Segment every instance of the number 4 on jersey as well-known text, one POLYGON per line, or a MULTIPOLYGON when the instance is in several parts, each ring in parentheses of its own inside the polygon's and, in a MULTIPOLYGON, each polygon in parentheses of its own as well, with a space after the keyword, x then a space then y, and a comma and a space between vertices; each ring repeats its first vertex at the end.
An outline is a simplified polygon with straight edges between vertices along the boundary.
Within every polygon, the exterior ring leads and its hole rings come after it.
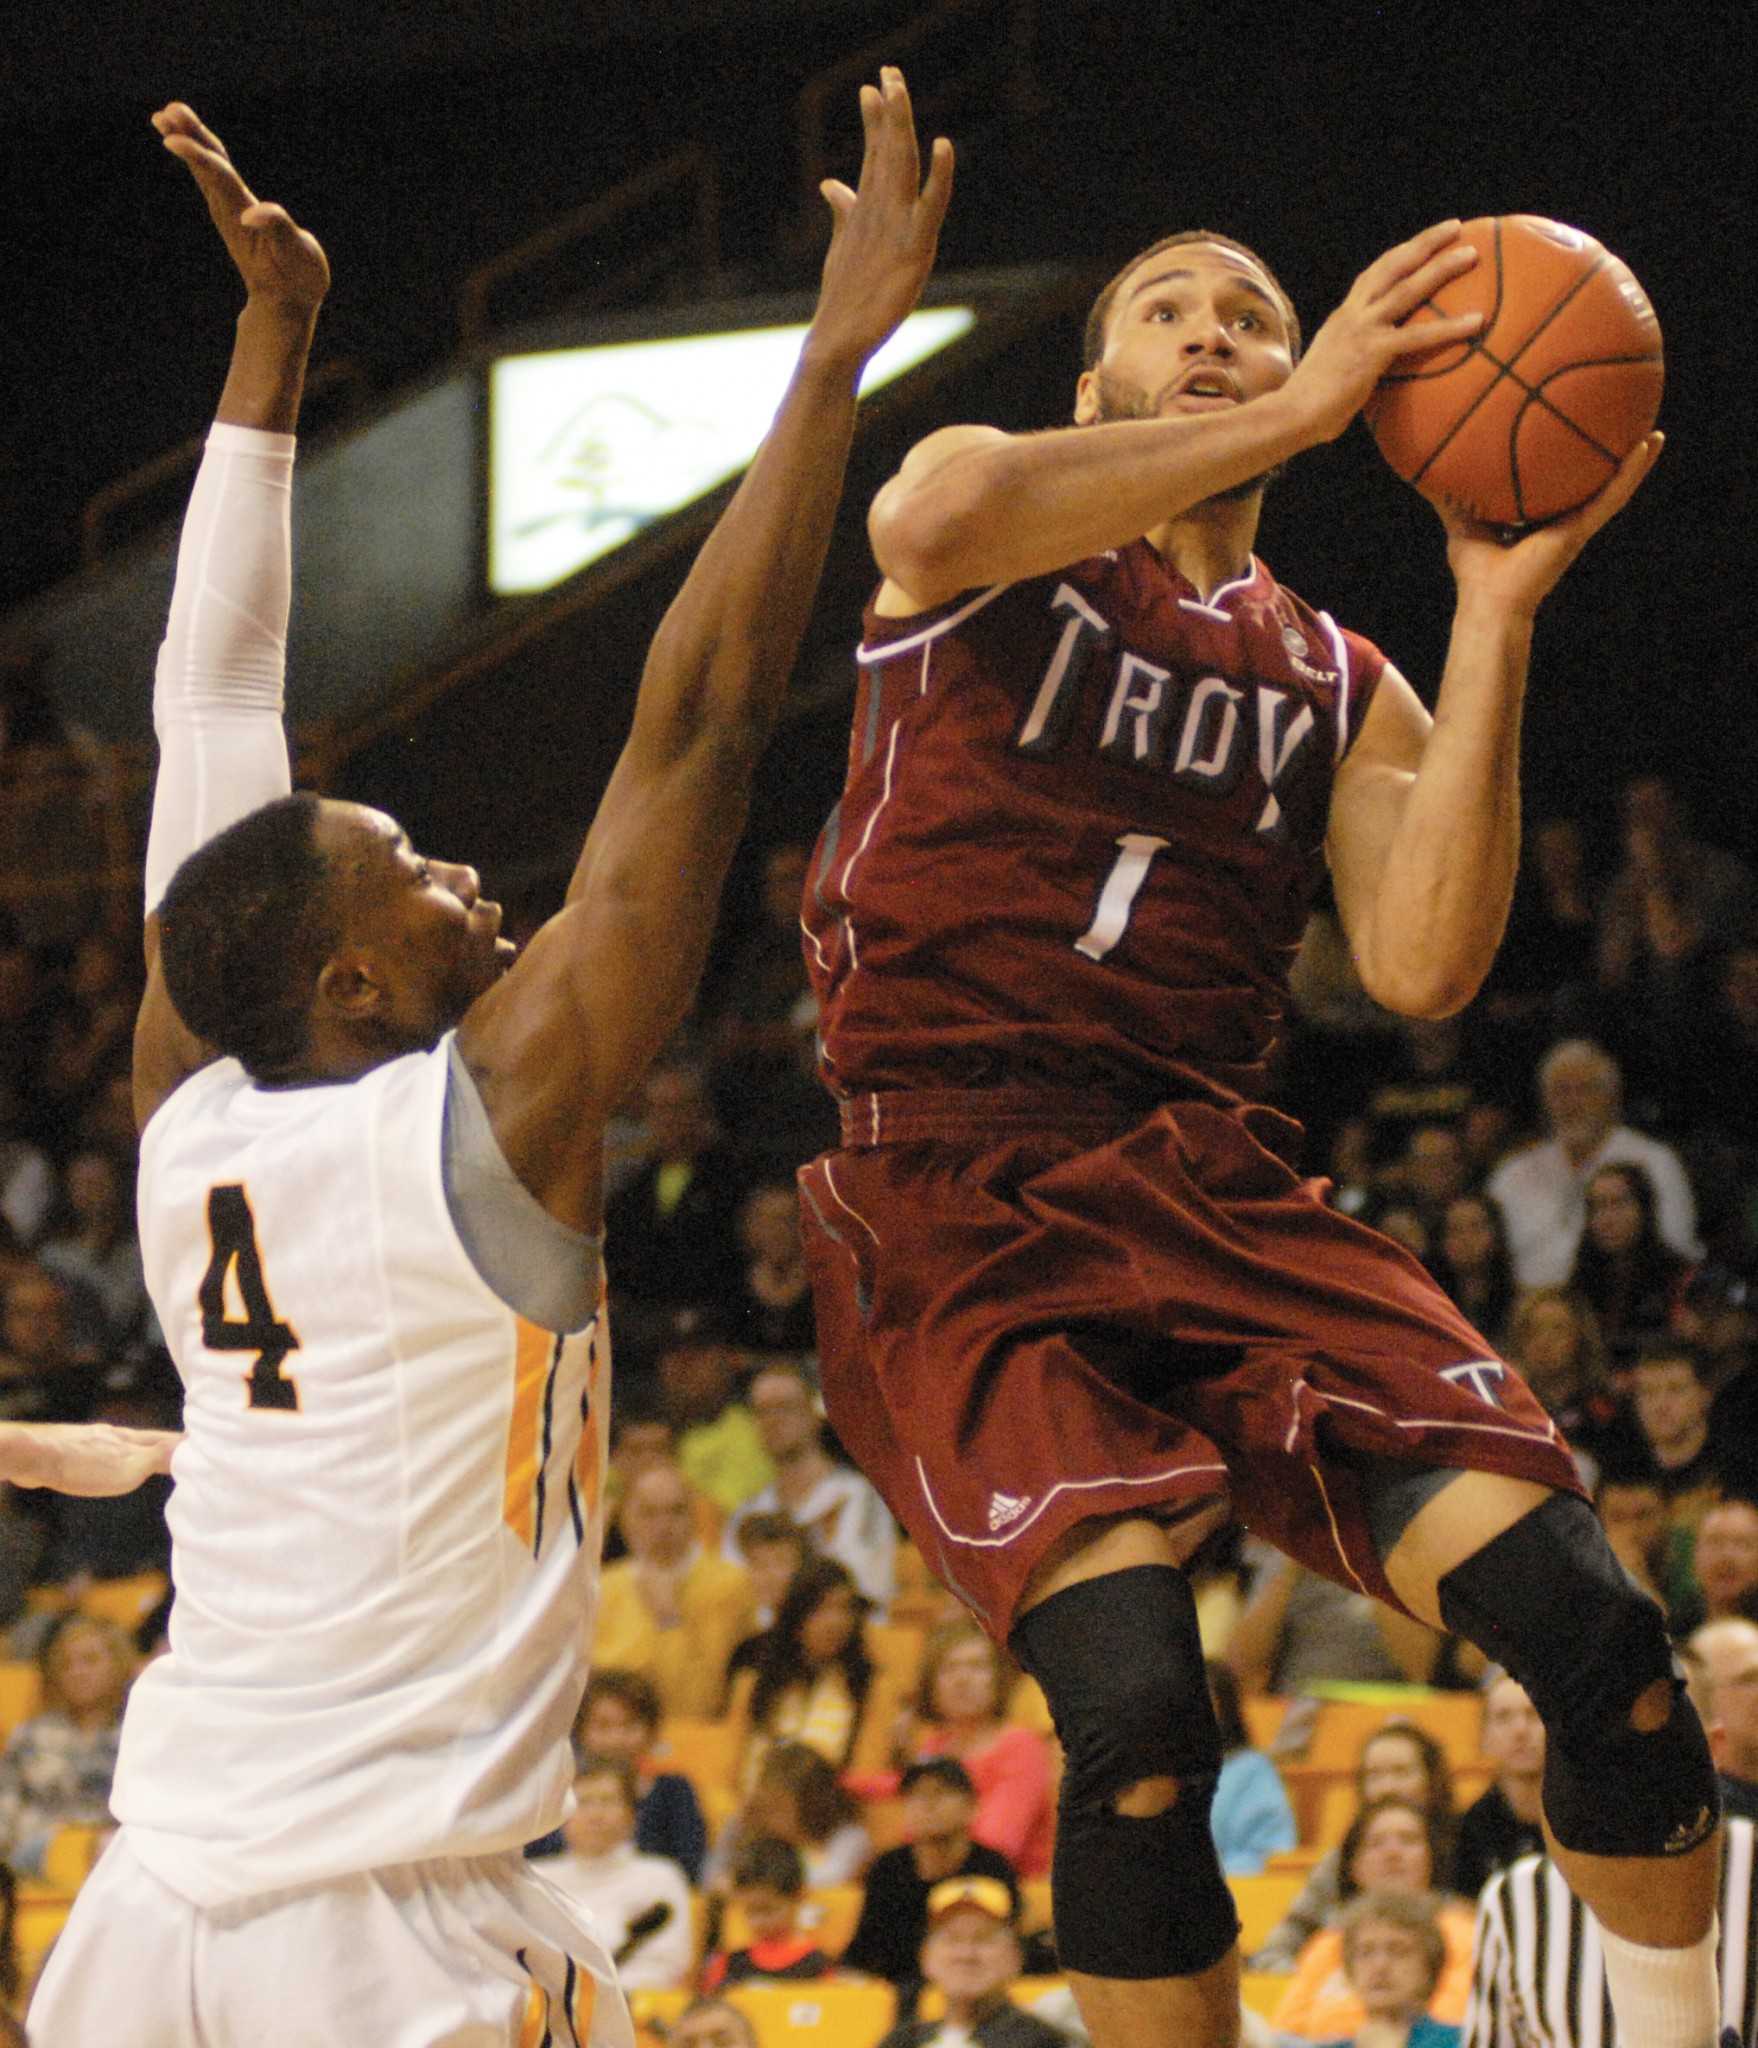
POLYGON ((205 1346, 214 1352, 253 1351, 259 1355, 246 1378, 250 1407, 297 1411, 300 1407, 297 1383, 280 1372, 284 1359, 301 1345, 291 1326, 277 1318, 265 1284, 253 1217, 243 1186, 234 1184, 211 1187, 207 1207, 212 1254, 198 1292, 205 1346), (226 1277, 234 1269, 243 1318, 227 1316, 226 1277))

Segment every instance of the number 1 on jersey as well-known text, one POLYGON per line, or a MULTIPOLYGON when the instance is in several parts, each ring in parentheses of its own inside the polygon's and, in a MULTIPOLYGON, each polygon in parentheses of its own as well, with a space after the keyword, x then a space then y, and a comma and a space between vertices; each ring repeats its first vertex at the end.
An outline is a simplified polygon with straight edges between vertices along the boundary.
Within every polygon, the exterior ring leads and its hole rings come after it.
POLYGON ((1093 961, 1101 961, 1116 947, 1126 928, 1134 903, 1147 877, 1154 856, 1169 843, 1166 839, 1139 833, 1125 833, 1115 841, 1120 853, 1100 892, 1093 922, 1087 932, 1073 944, 1075 949, 1093 961))
POLYGON ((301 1346, 291 1326, 277 1318, 265 1284, 252 1212, 242 1185, 215 1185, 209 1192, 207 1214, 212 1253, 198 1292, 204 1344, 213 1351, 254 1351, 259 1355, 246 1378, 250 1407, 298 1411, 298 1384, 280 1371, 286 1357, 301 1346), (245 1312, 242 1319, 226 1315, 226 1275, 235 1268, 237 1291, 245 1312))

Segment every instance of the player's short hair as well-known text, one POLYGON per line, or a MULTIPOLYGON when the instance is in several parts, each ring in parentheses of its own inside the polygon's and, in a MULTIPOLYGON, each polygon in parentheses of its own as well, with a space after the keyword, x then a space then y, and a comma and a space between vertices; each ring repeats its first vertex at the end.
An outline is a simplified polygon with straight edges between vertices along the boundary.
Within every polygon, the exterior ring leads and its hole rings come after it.
POLYGON ((1338 1919, 1346 1968, 1353 1962, 1356 1941, 1362 1927, 1370 1923, 1394 1926, 1415 1936, 1420 1941, 1427 1972, 1423 1996, 1431 1998, 1446 1962, 1446 1943, 1437 1919, 1439 1900, 1433 1895, 1375 1890, 1360 1894, 1342 1909, 1338 1919))
POLYGON ((1253 248, 1226 234, 1204 229, 1183 230, 1163 238, 1135 254, 1108 280, 1091 305, 1083 333, 1082 369, 1095 369, 1104 353, 1109 316, 1121 284, 1142 263, 1169 248, 1194 243, 1212 243, 1245 256, 1260 268, 1272 287, 1287 324, 1293 360, 1299 361, 1303 339, 1299 319, 1292 300, 1270 267, 1253 248))
POLYGON ((786 1898, 798 1898, 805 1889, 803 1858, 796 1846, 775 1836, 757 1836, 741 1844, 733 1859, 730 1875, 733 1889, 761 1887, 773 1891, 786 1898))
POLYGON ((182 862, 158 908, 162 967, 168 993, 180 1019, 195 1036, 242 1063, 254 1077, 272 1076, 298 1061, 308 1045, 311 1000, 319 974, 341 937, 328 863, 316 842, 319 798, 301 792, 266 804, 215 836, 182 862))

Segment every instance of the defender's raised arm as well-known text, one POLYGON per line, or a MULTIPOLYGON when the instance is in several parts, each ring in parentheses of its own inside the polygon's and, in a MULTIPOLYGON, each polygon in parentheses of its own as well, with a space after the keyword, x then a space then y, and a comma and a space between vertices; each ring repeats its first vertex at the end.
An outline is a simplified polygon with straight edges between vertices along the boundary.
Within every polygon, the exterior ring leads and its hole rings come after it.
POLYGON ((862 89, 865 150, 858 191, 826 183, 834 223, 817 306, 796 370, 767 439, 660 626, 644 669, 632 731, 586 840, 565 909, 538 934, 512 972, 471 1007, 458 1036, 513 1171, 563 1220, 590 1227, 598 1216, 598 1146, 573 1134, 595 1130, 684 1015, 700 974, 727 866, 745 820, 751 776, 771 731, 818 585, 852 436, 858 379, 865 362, 912 308, 929 273, 953 178, 951 145, 939 140, 924 184, 903 76, 888 69, 879 88, 862 89))
POLYGON ((291 787, 281 711, 290 579, 290 506, 294 432, 315 322, 330 280, 321 246, 278 206, 259 203, 231 163, 224 146, 185 103, 174 102, 152 117, 167 150, 189 168, 246 289, 227 380, 185 519, 170 617, 154 688, 154 721, 160 752, 146 867, 148 985, 136 1027, 134 1061, 135 1114, 141 1126, 178 1083, 213 1055, 181 1021, 166 991, 160 961, 159 905, 179 863, 216 833, 291 787))

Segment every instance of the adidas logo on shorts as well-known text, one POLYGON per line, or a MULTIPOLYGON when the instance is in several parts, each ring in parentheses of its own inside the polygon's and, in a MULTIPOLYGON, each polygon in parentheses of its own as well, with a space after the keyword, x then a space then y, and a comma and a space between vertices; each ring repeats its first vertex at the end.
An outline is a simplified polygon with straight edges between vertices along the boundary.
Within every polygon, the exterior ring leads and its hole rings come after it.
POLYGON ((988 1524, 992 1532, 1005 1528, 1018 1519, 1030 1505, 1030 1497, 1014 1497, 998 1491, 991 1495, 988 1512, 988 1524))

